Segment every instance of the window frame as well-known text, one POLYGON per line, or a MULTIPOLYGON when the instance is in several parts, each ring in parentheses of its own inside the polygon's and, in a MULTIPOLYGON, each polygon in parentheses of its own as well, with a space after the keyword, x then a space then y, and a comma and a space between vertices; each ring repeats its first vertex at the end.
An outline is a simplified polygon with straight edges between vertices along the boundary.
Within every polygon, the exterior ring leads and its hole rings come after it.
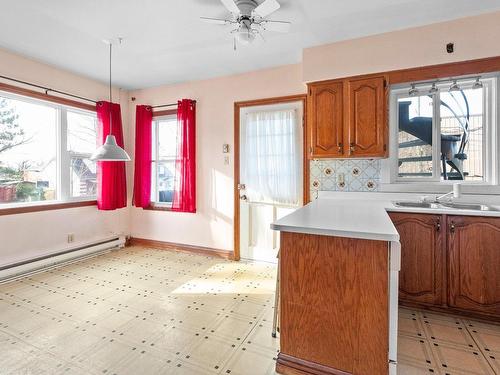
MULTIPOLYGON (((500 106, 498 93, 500 89, 500 75, 496 73, 481 77, 484 86, 483 107, 484 122, 483 145, 483 171, 484 177, 483 181, 441 180, 440 175, 441 169, 439 157, 435 158, 438 165, 438 178, 402 178, 398 176, 398 156, 399 152, 398 141, 398 125, 399 111, 397 102, 400 97, 408 97, 408 89, 410 84, 398 85, 389 92, 389 158, 382 161, 381 192, 417 192, 436 193, 447 192, 455 182, 462 183, 464 192, 475 194, 500 194, 499 178, 500 170, 499 152, 496 148, 500 146, 499 112, 500 106)), ((434 100, 433 120, 438 125, 433 127, 433 157, 440 154, 440 142, 436 142, 440 128, 440 114, 439 95, 435 95, 438 100, 434 100)), ((461 86, 470 86, 475 80, 465 80, 457 77, 461 86)), ((449 87, 450 82, 436 85, 443 91, 449 87)), ((431 81, 428 86, 419 84, 418 88, 423 90, 430 87, 432 83, 431 81)))
POLYGON ((159 164, 163 162, 173 161, 176 162, 177 156, 167 159, 159 159, 159 149, 158 145, 159 139, 159 125, 161 121, 172 119, 177 120, 177 111, 173 110, 168 111, 162 111, 162 113, 158 115, 153 114, 152 125, 152 153, 154 156, 151 161, 152 169, 151 173, 152 179, 151 184, 151 203, 149 209, 170 211, 172 207, 173 202, 159 202, 158 179, 159 164))
POLYGON ((40 93, 30 90, 4 84, 0 84, 0 96, 5 98, 48 107, 53 108, 56 112, 55 130, 56 138, 56 199, 48 201, 20 202, 5 203, 0 205, 0 216, 5 215, 32 212, 78 207, 85 206, 97 205, 97 195, 81 197, 71 197, 70 165, 73 156, 71 151, 67 150, 67 138, 68 134, 67 111, 83 114, 90 115, 97 118, 95 107, 86 104, 71 100, 40 93))

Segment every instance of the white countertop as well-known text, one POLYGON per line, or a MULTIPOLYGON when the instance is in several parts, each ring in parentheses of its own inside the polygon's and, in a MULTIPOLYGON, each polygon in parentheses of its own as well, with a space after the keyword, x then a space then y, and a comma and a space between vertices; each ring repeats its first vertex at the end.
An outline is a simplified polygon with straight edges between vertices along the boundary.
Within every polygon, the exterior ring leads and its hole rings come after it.
POLYGON ((446 214, 451 215, 500 217, 500 211, 477 211, 442 208, 436 209, 396 207, 392 201, 399 200, 417 201, 418 197, 409 195, 378 193, 327 193, 303 207, 271 224, 271 229, 282 231, 365 239, 389 241, 399 241, 399 235, 387 212, 407 212, 433 214, 446 214))

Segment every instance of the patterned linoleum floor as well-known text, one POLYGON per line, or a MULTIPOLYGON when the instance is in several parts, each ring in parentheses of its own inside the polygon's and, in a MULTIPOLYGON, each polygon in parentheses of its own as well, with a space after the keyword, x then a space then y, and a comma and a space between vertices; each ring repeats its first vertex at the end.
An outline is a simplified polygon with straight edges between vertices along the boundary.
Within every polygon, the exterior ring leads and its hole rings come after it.
MULTIPOLYGON (((279 342, 271 337, 276 267, 267 263, 234 262, 198 255, 132 247, 79 261, 0 285, 0 374, 142 374, 246 374, 250 375, 273 374, 279 342)), ((402 309, 400 313, 399 364, 398 374, 408 375, 419 374, 500 374, 498 362, 500 355, 500 327, 440 315, 402 309)))

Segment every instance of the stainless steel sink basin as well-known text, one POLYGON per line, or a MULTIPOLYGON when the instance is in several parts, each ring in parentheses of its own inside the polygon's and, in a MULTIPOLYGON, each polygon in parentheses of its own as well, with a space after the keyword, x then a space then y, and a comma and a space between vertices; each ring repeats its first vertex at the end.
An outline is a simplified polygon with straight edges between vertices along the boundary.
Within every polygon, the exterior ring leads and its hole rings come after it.
POLYGON ((435 209, 440 208, 442 207, 438 204, 429 202, 423 202, 403 201, 397 201, 392 203, 399 207, 421 208, 428 208, 435 209))
POLYGON ((480 204, 455 203, 441 203, 442 206, 448 208, 461 209, 466 210, 487 211, 500 211, 496 208, 488 205, 480 204))
POLYGON ((442 208, 451 209, 463 210, 484 211, 500 211, 498 208, 491 206, 483 204, 465 203, 458 203, 454 202, 446 203, 423 202, 413 201, 394 201, 394 205, 398 207, 417 208, 438 209, 442 208))

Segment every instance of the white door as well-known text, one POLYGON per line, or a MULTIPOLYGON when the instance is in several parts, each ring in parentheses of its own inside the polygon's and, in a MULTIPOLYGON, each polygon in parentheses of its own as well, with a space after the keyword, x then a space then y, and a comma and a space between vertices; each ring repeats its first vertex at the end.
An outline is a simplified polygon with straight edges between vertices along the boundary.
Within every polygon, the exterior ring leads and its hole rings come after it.
POLYGON ((291 103, 242 108, 240 115, 240 230, 240 252, 241 258, 247 259, 276 262, 276 257, 279 246, 279 233, 270 229, 270 223, 292 212, 302 205, 303 119, 302 101, 291 103))

